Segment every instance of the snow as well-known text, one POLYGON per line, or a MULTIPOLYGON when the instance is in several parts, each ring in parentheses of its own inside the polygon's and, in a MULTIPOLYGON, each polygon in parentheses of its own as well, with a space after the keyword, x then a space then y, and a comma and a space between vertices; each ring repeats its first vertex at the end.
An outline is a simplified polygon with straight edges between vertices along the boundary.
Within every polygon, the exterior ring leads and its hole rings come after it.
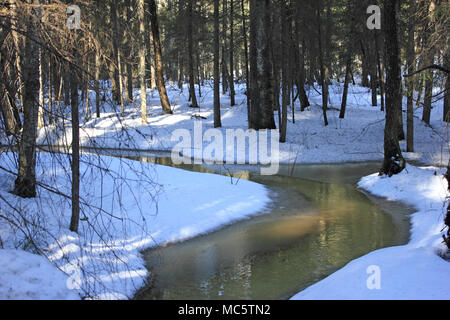
MULTIPOLYGON (((68 231, 71 209, 67 199, 39 187, 37 199, 19 199, 10 193, 15 178, 0 171, 0 212, 10 214, 14 221, 23 223, 23 219, 9 205, 24 214, 27 221, 42 225, 42 229, 25 229, 37 238, 38 244, 50 262, 46 263, 45 258, 13 249, 29 249, 25 235, 0 221, 0 239, 4 250, 0 250, 0 299, 72 299, 78 297, 97 299, 128 299, 145 283, 148 271, 140 254, 146 248, 185 240, 259 213, 269 200, 266 189, 260 185, 242 180, 232 185, 229 178, 208 174, 193 173, 161 166, 121 159, 83 155, 81 194, 83 201, 95 207, 83 206, 79 235, 68 231), (96 164, 108 170, 95 170, 86 163, 96 164), (127 183, 120 178, 127 176, 127 183), (33 278, 27 271, 32 270, 33 278)), ((389 179, 375 175, 363 178, 358 186, 382 197, 415 205, 418 211, 412 217, 411 240, 408 245, 378 250, 351 262, 342 269, 296 295, 295 299, 449 299, 449 263, 437 255, 442 250, 441 235, 446 189, 441 169, 408 166, 404 172, 389 179), (371 266, 378 266, 381 278, 381 290, 369 290, 367 286, 371 266)), ((383 155, 384 115, 377 106, 372 108, 370 90, 350 84, 345 120, 338 117, 343 85, 335 82, 330 87, 329 127, 323 127, 321 96, 311 87, 306 89, 312 106, 302 113, 296 101, 295 124, 290 112, 288 118, 287 144, 280 144, 280 163, 327 163, 381 161, 383 155)), ((193 137, 195 126, 201 124, 204 130, 213 129, 213 95, 211 83, 201 87, 203 96, 198 98, 201 109, 188 108, 188 87, 180 91, 169 84, 167 88, 174 115, 163 115, 157 91, 147 90, 148 125, 143 125, 140 116, 140 91, 134 90, 134 102, 127 106, 125 118, 118 117, 118 107, 111 104, 111 93, 105 87, 106 102, 102 102, 102 116, 85 119, 84 107, 80 105, 81 141, 82 146, 138 150, 171 151, 176 144, 172 135, 176 129, 187 129, 193 137), (208 118, 200 121, 191 118, 196 115, 208 118)), ((449 153, 448 126, 442 122, 442 99, 432 110, 430 127, 420 121, 421 109, 415 108, 415 153, 404 153, 405 159, 428 165, 441 166, 447 164, 449 153)), ((55 160, 41 153, 38 158, 38 180, 70 195, 70 167, 67 157, 61 156, 55 160)), ((226 137, 226 130, 247 129, 245 85, 236 85, 236 106, 230 107, 230 97, 221 95, 222 128, 218 129, 226 137)), ((38 143, 42 145, 67 145, 71 143, 70 125, 61 123, 39 129, 38 143)), ((0 153, 1 164, 13 172, 17 170, 13 154, 0 153)), ((223 160, 238 147, 224 145, 223 160)), ((70 118, 70 110, 65 108, 66 118, 70 118)), ((209 141, 203 141, 203 149, 208 146, 209 141)), ((209 155, 203 154, 203 160, 208 160, 209 155)), ((96 97, 91 91, 91 102, 96 97)), ((404 152, 406 147, 403 141, 401 145, 404 152)))
MULTIPOLYGON (((82 155, 81 201, 90 205, 82 205, 79 235, 68 231, 71 212, 70 201, 40 188, 37 199, 21 199, 9 193, 13 185, 13 176, 0 172, 0 194, 13 208, 17 208, 28 221, 39 221, 42 227, 31 231, 46 257, 68 275, 58 271, 54 279, 48 276, 54 271, 47 266, 37 275, 41 283, 40 287, 32 285, 38 280, 29 277, 25 271, 31 264, 36 270, 45 258, 34 255, 16 255, 14 266, 9 267, 0 262, 0 273, 8 282, 22 284, 16 289, 0 290, 0 299, 17 299, 37 297, 59 299, 75 297, 61 289, 69 287, 86 299, 128 299, 144 284, 148 273, 140 252, 149 247, 185 240, 249 217, 260 212, 269 200, 267 191, 264 186, 244 180, 231 184, 230 178, 219 175, 196 173, 149 163, 105 157, 82 155), (88 163, 95 164, 101 162, 103 170, 92 170, 88 163), (47 294, 53 287, 59 288, 52 296, 47 294), (127 178, 126 182, 122 181, 122 176, 127 178), (22 269, 14 267, 21 265, 22 269)), ((63 168, 70 168, 67 157, 62 155, 56 159, 48 154, 40 153, 37 162, 38 181, 52 187, 65 194, 70 194, 70 182, 63 168)), ((26 242, 19 232, 0 220, 0 235, 4 247, 14 249, 26 242)), ((19 223, 23 217, 3 203, 1 213, 19 223)), ((0 154, 3 166, 14 167, 14 154, 0 154)))
POLYGON ((6 250, 2 249, 0 252, 0 299, 5 300, 23 299, 32 300, 72 300, 79 299, 78 295, 66 287, 66 275, 59 270, 44 257, 26 252, 21 250, 6 250))
MULTIPOLYGON (((311 105, 305 112, 300 112, 299 101, 295 102, 295 125, 290 110, 288 116, 287 142, 280 145, 279 157, 281 163, 328 163, 378 161, 383 159, 384 123, 385 113, 380 111, 380 107, 372 107, 370 90, 350 83, 345 119, 338 119, 343 89, 343 83, 334 82, 329 88, 330 98, 328 114, 329 126, 325 127, 323 123, 322 96, 311 87, 306 87, 311 105)), ((162 115, 158 92, 148 89, 147 94, 148 116, 148 125, 143 125, 141 119, 139 90, 135 90, 133 103, 126 107, 126 117, 121 118, 115 110, 120 107, 110 107, 111 93, 105 92, 107 99, 103 106, 103 112, 100 118, 91 117, 86 121, 84 115, 80 115, 81 127, 81 145, 86 146, 144 150, 171 151, 178 141, 172 140, 172 134, 178 129, 187 129, 194 137, 194 128, 200 122, 204 131, 214 128, 213 113, 213 94, 212 85, 207 82, 201 87, 202 95, 199 99, 200 109, 188 108, 188 86, 181 91, 172 86, 168 85, 168 96, 174 111, 174 115, 162 115), (191 119, 195 115, 204 116, 206 120, 191 119)), ((443 107, 442 100, 435 104, 431 114, 431 127, 420 121, 422 108, 415 108, 415 153, 404 153, 406 159, 432 165, 446 165, 449 157, 448 128, 441 120, 443 107)), ((236 106, 230 107, 230 96, 221 95, 221 106, 222 128, 217 129, 226 137, 226 130, 248 129, 245 84, 236 84, 236 106)), ((38 142, 42 144, 59 145, 71 143, 71 128, 66 125, 66 132, 54 126, 48 126, 40 129, 38 142)), ((204 159, 224 160, 229 152, 234 152, 234 147, 224 144, 223 159, 217 159, 210 155, 203 154, 204 159)), ((205 139, 203 143, 203 149, 211 143, 205 139)), ((402 149, 406 152, 406 144, 401 142, 402 149)), ((244 154, 248 164, 249 155, 244 154)), ((66 109, 68 118, 71 110, 66 109)), ((406 98, 403 106, 406 111, 406 98)), ((320 86, 316 85, 316 89, 320 90, 320 86)), ((92 100, 96 96, 92 92, 92 100)), ((406 113, 404 119, 406 129, 406 113)), ((276 122, 278 117, 275 111, 276 122)), ((243 156, 236 160, 242 160, 243 156)))
POLYGON ((445 251, 442 241, 443 217, 445 210, 444 204, 447 196, 447 183, 443 176, 444 170, 431 167, 416 167, 408 165, 402 173, 391 178, 381 177, 376 174, 362 178, 358 185, 376 195, 381 196, 393 201, 401 201, 414 205, 418 211, 411 216, 412 225, 410 242, 406 245, 381 249, 373 252, 351 262, 335 273, 295 295, 292 299, 297 300, 366 300, 386 299, 390 300, 441 299, 447 300, 450 294, 450 283, 448 276, 450 269, 450 263, 441 257, 445 251), (370 269, 371 265, 379 268, 379 288, 374 288, 367 283, 372 283, 374 272, 370 269))

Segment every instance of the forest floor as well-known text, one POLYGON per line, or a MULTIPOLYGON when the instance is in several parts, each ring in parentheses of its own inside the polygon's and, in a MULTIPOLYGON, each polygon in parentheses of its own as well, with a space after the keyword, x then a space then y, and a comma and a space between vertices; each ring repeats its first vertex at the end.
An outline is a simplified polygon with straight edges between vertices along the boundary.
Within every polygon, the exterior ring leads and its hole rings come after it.
MULTIPOLYGON (((329 126, 324 127, 321 104, 320 87, 309 88, 307 92, 312 106, 302 113, 296 100, 295 124, 290 110, 288 117, 287 142, 280 145, 279 157, 281 163, 326 163, 357 162, 383 159, 384 123, 385 114, 377 107, 371 107, 371 95, 369 89, 356 85, 350 85, 345 119, 339 119, 340 102, 342 97, 343 85, 334 83, 330 88, 330 99, 328 114, 329 126)), ((188 130, 193 138, 195 125, 201 124, 203 131, 213 128, 213 92, 211 86, 201 86, 202 97, 198 97, 200 109, 189 108, 189 91, 186 85, 181 92, 176 86, 167 86, 167 92, 175 114, 163 116, 157 90, 147 90, 148 125, 142 123, 140 108, 140 90, 134 90, 134 102, 125 107, 125 117, 120 117, 120 106, 111 105, 111 92, 105 91, 101 117, 96 119, 94 114, 86 119, 84 111, 80 114, 81 126, 81 142, 83 146, 148 150, 169 151, 178 143, 178 139, 172 139, 176 129, 188 130), (192 118, 198 115, 207 119, 192 118)), ((449 156, 449 147, 448 126, 442 122, 442 99, 433 105, 431 116, 431 126, 426 125, 421 119, 422 111, 421 107, 415 109, 415 153, 404 153, 405 158, 424 164, 446 166, 449 156)), ((221 98, 222 134, 226 136, 226 130, 248 129, 245 85, 236 85, 236 106, 230 107, 230 97, 224 94, 221 98)), ((65 132, 56 126, 47 126, 39 130, 39 144, 66 145, 71 141, 71 129, 65 124, 65 132)), ((406 142, 401 142, 402 151, 406 151, 406 142)), ((95 93, 90 93, 90 101, 95 101, 95 93)), ((227 156, 227 146, 224 145, 223 157, 227 156)), ((210 142, 205 140, 202 148, 208 146, 210 142)), ((66 110, 67 118, 70 118, 70 110, 66 110)), ((406 114, 404 109, 404 119, 406 131, 406 114)), ((248 151, 245 155, 247 163, 249 158, 248 151)), ((275 122, 279 121, 275 112, 275 122)), ((204 154, 205 159, 212 157, 204 154)))
MULTIPOLYGON (((10 193, 14 179, 12 175, 1 173, 0 194, 6 202, 0 212, 7 212, 27 233, 32 235, 49 260, 69 275, 68 279, 54 267, 21 251, 0 250, 3 262, 13 256, 16 262, 12 266, 0 264, 0 299, 74 299, 74 291, 84 297, 126 299, 144 284, 148 274, 139 251, 152 246, 187 239, 257 213, 269 200, 266 189, 260 185, 245 180, 234 186, 227 177, 188 172, 177 169, 122 159, 83 155, 81 195, 84 202, 79 236, 67 230, 71 212, 70 203, 65 197, 40 188, 37 199, 19 199, 10 193), (40 290, 44 282, 51 282, 54 290, 40 290), (25 270, 33 266, 33 276, 27 276, 25 270), (153 211, 153 215, 143 215, 143 209, 153 211), (85 282, 78 283, 80 271, 85 282), (83 290, 68 290, 80 286, 83 290), (104 169, 95 171, 93 165, 104 169), (210 197, 197 197, 206 193, 210 197), (104 211, 115 213, 107 216, 104 211)), ((375 194, 416 205, 418 212, 412 216, 411 242, 407 245, 379 250, 354 261, 329 277, 294 297, 304 299, 329 299, 346 298, 369 299, 448 298, 449 282, 442 276, 450 271, 450 265, 436 254, 442 249, 440 241, 447 184, 442 177, 443 170, 434 167, 420 168, 409 165, 403 173, 390 179, 375 175, 363 178, 358 186, 375 194), (369 290, 366 281, 369 276, 367 269, 371 265, 379 266, 381 277, 381 290, 369 290)), ((329 127, 323 125, 320 94, 312 87, 308 92, 312 106, 302 113, 296 103, 295 122, 289 114, 287 143, 280 145, 280 161, 287 163, 324 163, 357 162, 383 159, 384 112, 370 105, 370 91, 358 86, 350 86, 346 119, 338 119, 342 85, 336 84, 330 88, 329 127)), ((125 108, 125 117, 118 117, 120 106, 112 107, 110 94, 104 93, 101 118, 87 117, 81 112, 81 141, 84 146, 147 150, 171 151, 178 141, 171 138, 176 129, 186 129, 194 136, 195 126, 201 123, 204 130, 213 128, 213 95, 211 86, 202 87, 202 97, 198 97, 200 109, 189 108, 187 86, 182 92, 168 85, 169 98, 175 115, 162 115, 157 91, 148 90, 148 126, 141 123, 139 90, 135 91, 134 102, 125 108)), ((433 109, 431 127, 420 122, 421 108, 416 109, 415 134, 416 153, 405 153, 406 158, 425 165, 447 165, 449 152, 448 127, 441 121, 442 105, 440 100, 433 109)), ((46 154, 38 154, 38 180, 70 196, 70 165, 67 156, 50 157, 46 154)), ((244 86, 237 86, 236 106, 231 108, 229 96, 222 96, 222 132, 228 129, 247 129, 247 115, 244 86)), ((43 145, 70 145, 70 126, 63 129, 61 120, 59 124, 39 129, 39 143, 43 145)), ((19 231, 3 223, 0 227, 0 237, 3 248, 29 250, 32 246, 19 231)), ((16 171, 14 153, 0 153, 1 165, 16 171)), ((68 119, 71 110, 66 110, 68 119)), ((96 97, 92 92, 91 101, 96 97)))

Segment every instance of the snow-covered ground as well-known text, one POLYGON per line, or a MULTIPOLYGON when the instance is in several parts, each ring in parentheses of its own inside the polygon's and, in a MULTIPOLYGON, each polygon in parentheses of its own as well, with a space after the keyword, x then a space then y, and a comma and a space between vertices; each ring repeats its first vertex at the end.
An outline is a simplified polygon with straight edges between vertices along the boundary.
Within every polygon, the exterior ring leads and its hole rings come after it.
MULTIPOLYGON (((128 298, 143 285, 147 272, 139 252, 148 247, 185 239, 207 232, 259 212, 269 199, 264 186, 241 180, 236 186, 227 178, 214 175, 194 173, 143 163, 105 157, 83 156, 82 173, 82 190, 83 210, 79 236, 67 230, 71 211, 68 199, 39 187, 38 199, 19 199, 8 192, 12 189, 14 177, 0 172, 0 214, 6 212, 36 240, 42 251, 60 270, 42 262, 41 258, 9 250, 17 248, 28 250, 32 247, 21 233, 4 224, 0 224, 0 237, 4 250, 0 250, 0 258, 10 259, 14 255, 16 264, 9 266, 0 262, 0 298, 41 298, 72 299, 75 293, 92 298, 128 298), (33 292, 36 283, 43 283, 47 280, 52 282, 52 294, 33 292), (21 273, 28 267, 33 267, 33 278, 21 273), (82 290, 68 290, 77 287, 80 269, 82 290), (96 170, 92 163, 102 167, 109 170, 96 170), (18 212, 25 214, 26 224, 18 212), (34 223, 46 229, 35 228, 34 223)), ((353 298, 358 299, 447 298, 450 286, 444 275, 448 275, 450 265, 435 253, 439 248, 446 188, 441 169, 408 167, 402 174, 389 179, 374 175, 364 178, 359 186, 375 194, 415 204, 418 211, 413 217, 412 240, 407 246, 382 249, 354 261, 341 270, 295 296, 302 299, 353 298), (378 265, 381 276, 381 290, 367 290, 367 266, 378 265)), ((382 160, 383 151, 384 113, 372 106, 369 89, 350 85, 346 118, 338 119, 342 84, 334 84, 330 89, 329 127, 323 127, 321 97, 312 87, 308 92, 312 106, 302 113, 296 103, 295 122, 289 114, 287 143, 280 145, 280 161, 294 163, 328 163, 375 160, 382 160)), ((81 114, 81 139, 84 146, 130 149, 171 151, 177 141, 173 141, 172 135, 176 129, 188 129, 194 137, 194 127, 201 123, 204 131, 213 127, 213 95, 211 86, 202 87, 202 97, 198 98, 201 109, 188 108, 188 89, 181 92, 173 86, 168 86, 169 96, 175 115, 162 115, 157 91, 147 90, 148 125, 142 125, 139 90, 135 90, 135 101, 126 107, 126 116, 121 119, 119 108, 110 106, 110 94, 106 93, 101 118, 86 118, 81 114), (196 115, 203 116, 205 120, 191 119, 196 115)), ((427 165, 447 165, 449 151, 447 126, 441 121, 442 105, 442 100, 433 107, 431 127, 420 122, 421 108, 416 109, 415 138, 416 153, 405 154, 407 159, 419 161, 427 165)), ((52 158, 40 153, 38 164, 39 181, 66 194, 70 194, 70 166, 67 157, 52 158)), ((229 96, 222 96, 222 132, 231 129, 247 129, 247 113, 243 86, 237 86, 237 106, 231 108, 229 96)), ((70 129, 63 132, 56 126, 47 126, 39 131, 39 143, 43 145, 70 145, 70 129)), ((15 171, 14 154, 0 154, 1 165, 15 171)), ((230 148, 224 145, 224 158, 230 148)))
POLYGON ((447 183, 443 176, 444 170, 430 167, 420 168, 408 165, 402 173, 391 178, 381 177, 375 174, 363 178, 359 183, 359 187, 390 200, 401 201, 414 205, 418 211, 412 215, 411 241, 406 245, 387 248, 378 250, 353 261, 337 272, 297 294, 292 299, 304 299, 308 300, 325 299, 387 299, 391 300, 414 299, 449 299, 450 291, 450 281, 448 277, 450 270, 450 262, 440 257, 445 251, 442 239, 444 205, 447 195, 447 183))
MULTIPOLYGON (((385 114, 377 107, 371 107, 371 94, 368 88, 350 85, 345 119, 339 119, 339 112, 343 88, 343 83, 334 83, 330 88, 330 109, 328 113, 329 126, 324 126, 321 106, 322 97, 313 87, 309 88, 307 92, 312 106, 304 112, 300 112, 299 101, 295 102, 295 125, 290 110, 288 117, 287 142, 280 145, 280 162, 311 163, 331 163, 381 160, 383 155, 384 121, 385 114)), ((142 124, 140 109, 140 90, 134 90, 134 102, 126 106, 126 117, 120 117, 120 106, 110 107, 111 95, 105 92, 105 101, 102 106, 104 112, 98 120, 93 114, 88 120, 81 114, 81 138, 83 146, 169 151, 178 143, 178 139, 173 140, 172 136, 177 129, 185 129, 190 131, 193 138, 195 125, 201 123, 203 132, 213 128, 213 96, 212 85, 201 86, 202 97, 198 97, 200 109, 189 108, 188 98, 189 92, 187 85, 182 92, 172 85, 168 87, 168 95, 175 114, 163 116, 157 91, 147 90, 148 118, 149 125, 142 124), (196 115, 207 118, 200 120, 191 118, 196 115)), ((448 136, 448 128, 442 121, 442 99, 433 105, 430 127, 421 122, 422 108, 415 108, 415 153, 405 154, 405 158, 432 165, 446 165, 449 157, 448 136)), ((236 106, 230 108, 230 99, 228 95, 221 95, 222 134, 226 137, 226 130, 247 129, 247 111, 245 91, 245 85, 236 85, 236 106)), ((70 127, 65 133, 54 126, 48 126, 40 130, 38 143, 54 145, 65 145, 71 141, 70 127)), ((235 151, 235 146, 224 144, 223 160, 229 151, 235 151)), ((249 161, 248 149, 237 159, 249 161)), ((215 158, 205 152, 204 159, 215 158)), ((211 141, 204 139, 203 146, 209 145, 211 141)), ((406 151, 406 145, 402 141, 402 149, 406 151)), ((192 149, 198 148, 192 140, 192 149)), ((275 122, 279 118, 275 111, 275 122)), ((69 119, 70 110, 66 110, 69 119)), ((93 93, 91 101, 96 97, 93 93)), ((320 86, 315 86, 320 92, 320 86)), ((406 124, 406 113, 404 119, 406 124)))
MULTIPOLYGON (((269 200, 267 191, 264 186, 244 180, 232 184, 229 178, 217 175, 189 172, 178 169, 134 161, 83 155, 82 160, 81 200, 82 205, 79 235, 68 231, 71 212, 70 201, 39 187, 37 199, 21 199, 8 192, 13 188, 14 179, 12 175, 0 173, 1 214, 7 217, 28 234, 33 236, 35 242, 48 259, 70 276, 69 278, 49 263, 45 263, 45 258, 12 250, 18 248, 31 248, 31 244, 21 232, 0 218, 0 234, 3 247, 11 250, 0 250, 0 299, 72 299, 80 296, 99 299, 125 299, 131 297, 143 285, 148 273, 139 252, 150 247, 183 240, 208 232, 230 223, 247 218, 259 212, 269 200), (95 165, 102 166, 102 170, 96 169, 95 165), (82 290, 76 290, 80 284, 82 290)), ((40 153, 37 168, 39 183, 70 196, 70 179, 66 171, 70 166, 67 156, 54 157, 40 153)), ((2 153, 0 157, 2 165, 13 169, 15 165, 14 154, 2 153)))

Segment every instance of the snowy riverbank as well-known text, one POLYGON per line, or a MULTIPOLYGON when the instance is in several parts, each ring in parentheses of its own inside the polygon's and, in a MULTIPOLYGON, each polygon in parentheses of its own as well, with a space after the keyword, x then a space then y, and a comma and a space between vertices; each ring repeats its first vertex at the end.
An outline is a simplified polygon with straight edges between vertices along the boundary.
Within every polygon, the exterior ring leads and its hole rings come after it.
POLYGON ((444 249, 442 242, 443 219, 445 211, 444 203, 447 195, 447 183, 443 176, 444 170, 430 167, 426 168, 420 168, 409 166, 400 174, 391 178, 380 177, 376 174, 365 177, 359 182, 359 187, 369 191, 374 194, 395 201, 401 201, 414 205, 418 211, 411 216, 412 221, 411 238, 407 245, 387 248, 375 251, 351 262, 343 268, 321 281, 313 285, 294 296, 293 300, 376 299, 391 299, 395 300, 408 299, 448 299, 450 294, 450 281, 448 277, 450 270, 450 263, 439 256, 444 249))
MULTIPOLYGON (((82 198, 84 202, 79 236, 68 231, 71 209, 69 199, 38 187, 38 199, 19 199, 10 193, 14 182, 13 175, 0 172, 0 213, 9 217, 29 235, 33 236, 42 252, 57 266, 68 274, 69 278, 41 257, 10 249, 18 248, 32 251, 32 246, 21 231, 0 219, 0 239, 4 250, 0 250, 0 261, 14 260, 14 265, 0 263, 0 299, 71 299, 80 297, 127 299, 142 286, 148 274, 139 252, 151 246, 187 239, 248 217, 259 212, 270 199, 264 186, 242 180, 232 185, 229 178, 215 175, 195 173, 151 164, 105 157, 83 156, 82 173, 82 198), (71 289, 81 284, 82 290, 68 290, 67 283, 71 289), (44 290, 40 287, 50 282, 51 286, 44 290)), ((412 218, 413 225, 411 242, 406 246, 382 249, 355 260, 339 271, 295 296, 299 299, 375 299, 448 298, 450 286, 444 275, 448 275, 450 264, 441 259, 436 253, 440 246, 446 186, 441 169, 408 167, 402 174, 389 179, 375 175, 363 178, 359 186, 377 195, 414 204, 418 211, 412 218), (367 290, 367 267, 377 265, 381 273, 381 290, 367 290)), ((290 114, 286 144, 280 144, 280 161, 288 163, 331 163, 382 160, 383 147, 384 113, 370 105, 370 92, 365 88, 351 85, 345 120, 337 117, 343 85, 335 84, 330 87, 331 108, 328 112, 330 126, 323 127, 320 95, 313 89, 308 91, 312 107, 301 113, 296 103, 295 124, 290 114)), ((205 130, 213 127, 212 92, 211 87, 202 87, 203 96, 199 100, 202 109, 192 109, 187 106, 187 88, 182 92, 169 86, 169 96, 175 115, 162 115, 158 95, 153 91, 148 91, 148 126, 140 123, 139 90, 135 90, 134 103, 126 107, 126 116, 121 119, 108 103, 104 103, 101 118, 85 120, 81 113, 81 138, 83 146, 171 151, 176 142, 171 140, 174 130, 187 128, 193 135, 195 124, 201 122, 205 130), (205 120, 191 119, 196 115, 203 116, 205 120)), ((405 154, 406 159, 419 161, 429 165, 446 165, 448 157, 447 126, 441 121, 442 103, 433 107, 431 128, 415 118, 416 153, 405 154)), ((70 165, 66 155, 51 159, 48 155, 39 154, 37 171, 39 182, 70 196, 70 165)), ((222 132, 228 129, 247 129, 244 87, 237 86, 236 107, 229 107, 229 97, 222 96, 222 132)), ((70 130, 63 132, 56 126, 47 126, 39 131, 39 144, 70 145, 70 130)), ((17 171, 12 154, 0 153, 1 166, 17 171)), ((421 109, 416 109, 416 116, 420 117, 421 109)), ((111 98, 106 92, 106 102, 111 98)))
MULTIPOLYGON (((81 190, 82 210, 79 234, 68 231, 71 211, 70 201, 39 187, 37 199, 21 199, 8 192, 13 188, 14 176, 0 172, 1 214, 6 216, 29 234, 49 260, 68 274, 69 278, 41 257, 20 251, 0 250, 0 299, 71 299, 79 297, 75 292, 84 297, 106 299, 128 299, 143 285, 148 273, 139 252, 149 247, 188 239, 258 213, 269 200, 265 187, 245 180, 232 185, 229 178, 217 175, 190 172, 168 167, 107 157, 83 156, 81 190), (103 166, 104 170, 97 170, 88 164, 103 166), (69 290, 67 286, 76 289, 81 284, 81 290, 69 290), (14 258, 14 264, 5 263, 14 258)), ((39 182, 65 194, 70 194, 70 181, 67 170, 70 166, 66 156, 58 156, 56 161, 47 154, 39 154, 37 170, 39 182)), ((0 230, 3 248, 8 249, 24 248, 32 250, 32 246, 18 228, 13 228, 2 219, 0 230)), ((0 154, 2 166, 14 167, 13 154, 0 154)))

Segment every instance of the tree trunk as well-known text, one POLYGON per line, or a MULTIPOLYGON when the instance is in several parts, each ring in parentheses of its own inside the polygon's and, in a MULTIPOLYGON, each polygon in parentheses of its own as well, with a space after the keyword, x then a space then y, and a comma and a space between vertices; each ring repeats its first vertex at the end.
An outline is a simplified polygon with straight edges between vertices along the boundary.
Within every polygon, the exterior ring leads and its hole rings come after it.
MULTIPOLYGON (((7 76, 6 74, 11 67, 6 60, 6 57, 2 54, 0 54, 0 77, 4 80, 0 82, 0 108, 6 133, 7 136, 16 135, 20 133, 21 126, 21 122, 18 109, 16 104, 15 93, 12 88, 16 88, 15 87, 14 83, 6 83, 7 76)), ((19 74, 16 76, 20 77, 23 75, 19 74)))
POLYGON ((121 97, 122 95, 121 87, 119 77, 119 65, 120 57, 118 39, 119 39, 118 22, 117 24, 118 15, 117 0, 111 0, 110 13, 111 26, 112 34, 112 42, 114 63, 110 64, 110 68, 112 75, 111 80, 113 95, 113 99, 116 103, 120 103, 122 99, 121 97))
MULTIPOLYGON (((407 67, 408 75, 415 71, 415 45, 414 40, 415 30, 414 32, 415 26, 414 16, 415 14, 415 0, 409 0, 408 34, 408 38, 406 51, 407 67)), ((411 78, 406 79, 407 91, 407 146, 407 152, 414 152, 414 86, 414 80, 411 78)))
POLYGON ((219 21, 219 9, 220 5, 219 0, 214 0, 214 127, 217 128, 222 126, 221 122, 220 105, 220 51, 219 34, 220 30, 219 21))
POLYGON ((150 17, 151 23, 151 27, 153 39, 153 43, 156 65, 156 80, 162 106, 163 114, 171 114, 173 113, 171 109, 165 86, 164 81, 162 55, 160 39, 156 5, 155 0, 149 0, 150 17))
POLYGON ((188 19, 187 23, 188 23, 187 29, 188 37, 188 55, 189 77, 189 90, 191 102, 191 108, 199 108, 196 96, 195 89, 194 61, 193 50, 193 25, 192 27, 193 19, 193 0, 189 0, 188 5, 188 15, 187 19, 188 19))
POLYGON ((49 57, 48 66, 48 102, 49 100, 48 107, 48 113, 49 123, 51 126, 54 122, 53 117, 53 80, 52 65, 52 61, 51 57, 49 57))
POLYGON ((139 65, 138 69, 140 84, 141 110, 141 116, 143 124, 147 124, 147 96, 146 91, 147 87, 146 82, 146 56, 145 33, 145 11, 144 0, 138 0, 137 7, 138 12, 139 30, 139 65))
POLYGON ((351 67, 352 61, 351 57, 347 57, 346 67, 346 71, 345 76, 343 93, 339 118, 344 120, 346 109, 348 92, 349 82, 351 81, 350 76, 351 78, 351 67))
POLYGON ((378 80, 380 91, 381 100, 380 101, 381 111, 384 112, 385 108, 385 99, 384 94, 385 96, 384 83, 384 66, 381 60, 380 54, 379 43, 378 45, 379 40, 379 36, 377 30, 375 30, 375 46, 377 63, 378 79, 378 80))
POLYGON ((44 125, 44 95, 44 77, 43 62, 43 58, 42 49, 43 48, 39 47, 39 66, 38 64, 39 72, 39 91, 38 98, 39 102, 38 117, 38 128, 42 128, 44 125))
MULTIPOLYGON (((448 123, 450 122, 450 74, 447 74, 445 86, 444 99, 444 106, 443 113, 444 111, 443 117, 444 121, 448 123)), ((448 59, 446 64, 447 66, 449 65, 448 62, 450 59, 448 59)))
MULTIPOLYGON (((72 128, 72 160, 71 164, 72 174, 72 213, 70 225, 70 231, 77 233, 78 229, 80 213, 79 197, 80 179, 80 147, 79 127, 78 84, 79 86, 78 75, 73 67, 71 70, 71 106, 72 128)), ((77 41, 77 31, 73 30, 73 49, 72 47, 75 64, 78 60, 77 41)))
POLYGON ((318 34, 319 52, 320 74, 320 80, 322 84, 322 102, 323 106, 322 106, 324 122, 324 126, 328 126, 327 112, 328 106, 328 67, 329 66, 325 65, 324 59, 323 46, 322 47, 321 15, 322 5, 321 0, 318 0, 318 6, 316 11, 317 21, 318 34))
POLYGON ((424 73, 426 78, 425 79, 425 90, 424 95, 423 112, 422 119, 426 124, 430 125, 431 111, 432 98, 433 80, 433 70, 429 70, 424 73))
POLYGON ((96 48, 95 61, 95 81, 94 86, 95 84, 96 100, 96 114, 97 118, 100 118, 100 99, 101 101, 100 94, 100 66, 101 68, 100 62, 101 64, 100 55, 100 50, 97 46, 96 48))
POLYGON ((230 0, 230 11, 229 15, 230 19, 230 46, 229 50, 230 54, 230 79, 229 77, 230 92, 231 106, 235 106, 236 105, 235 100, 235 96, 234 75, 234 23, 234 16, 233 18, 234 10, 234 0, 230 0))
POLYGON ((405 163, 401 151, 398 138, 398 113, 401 112, 401 80, 400 53, 398 37, 398 29, 397 25, 399 6, 399 0, 384 0, 385 32, 385 44, 387 73, 386 86, 386 120, 384 136, 384 161, 380 173, 391 176, 400 172, 405 168, 405 163))
POLYGON ((227 63, 227 59, 226 55, 227 49, 226 47, 227 43, 227 24, 226 20, 227 14, 227 0, 223 0, 222 3, 223 3, 222 18, 222 60, 221 64, 222 68, 222 94, 226 94, 229 88, 228 81, 229 75, 228 77, 227 63))
POLYGON ((271 24, 271 0, 250 0, 250 68, 251 72, 250 79, 251 111, 251 120, 250 127, 257 130, 264 129, 276 129, 273 113, 273 106, 271 82, 271 76, 272 68, 270 56, 271 50, 270 44, 271 24))
POLYGON ((279 127, 280 133, 280 143, 286 143, 287 123, 287 107, 289 98, 288 83, 288 78, 287 74, 288 72, 287 59, 289 54, 288 45, 288 40, 287 13, 286 0, 282 0, 280 12, 281 16, 281 65, 282 77, 281 81, 282 89, 282 101, 281 110, 279 110, 279 115, 281 113, 281 122, 279 127))
POLYGON ((27 61, 23 65, 23 98, 24 102, 23 107, 23 128, 21 140, 19 144, 19 166, 17 179, 15 181, 14 193, 19 196, 25 198, 32 198, 36 196, 36 175, 35 171, 36 161, 36 147, 37 125, 38 110, 39 104, 36 99, 39 89, 39 70, 35 67, 39 65, 39 47, 37 43, 31 39, 36 39, 36 31, 39 27, 38 21, 35 20, 36 9, 29 9, 25 24, 26 29, 24 61, 27 61))
POLYGON ((249 88, 250 88, 250 75, 249 66, 248 45, 247 37, 246 18, 245 13, 244 0, 241 0, 242 25, 243 31, 244 52, 245 64, 246 79, 247 111, 247 116, 248 122, 250 125, 251 104, 249 88))

